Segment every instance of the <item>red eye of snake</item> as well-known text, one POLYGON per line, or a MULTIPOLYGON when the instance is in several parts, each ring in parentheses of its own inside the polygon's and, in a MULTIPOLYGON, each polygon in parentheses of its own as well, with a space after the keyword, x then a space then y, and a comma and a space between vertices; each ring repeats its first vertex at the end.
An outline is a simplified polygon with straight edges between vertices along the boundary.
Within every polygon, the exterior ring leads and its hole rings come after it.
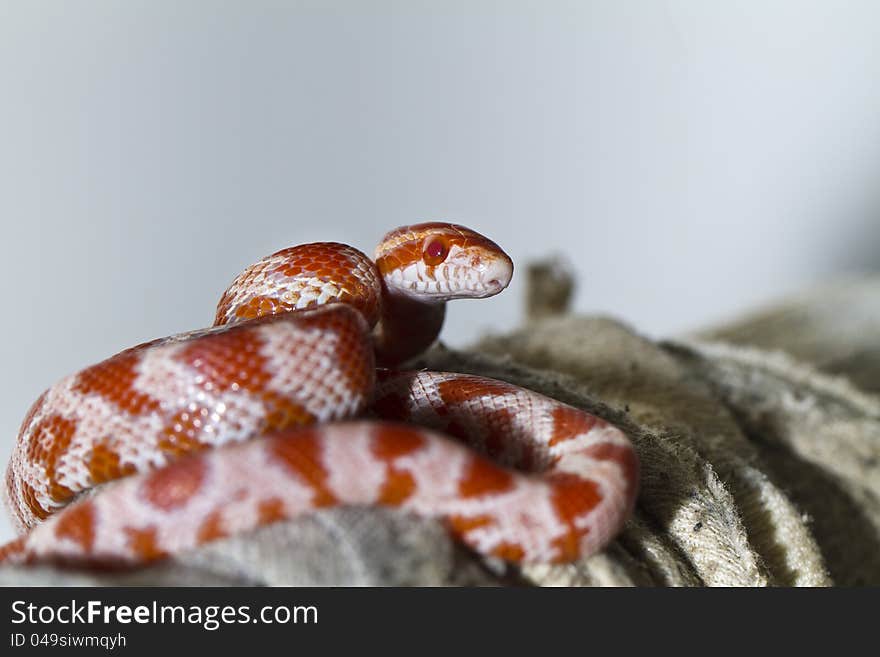
POLYGON ((448 254, 448 246, 445 240, 439 237, 434 237, 425 243, 423 251, 423 259, 427 265, 432 266, 442 263, 448 254))

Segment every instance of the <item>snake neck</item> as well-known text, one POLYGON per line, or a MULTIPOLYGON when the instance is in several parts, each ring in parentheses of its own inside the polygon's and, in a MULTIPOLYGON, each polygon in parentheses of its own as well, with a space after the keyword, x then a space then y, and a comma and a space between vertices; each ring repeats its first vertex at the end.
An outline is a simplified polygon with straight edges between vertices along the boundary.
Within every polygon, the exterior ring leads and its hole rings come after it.
POLYGON ((395 366, 421 353, 435 341, 442 327, 445 315, 445 302, 427 302, 391 292, 383 286, 383 294, 381 307, 380 320, 373 331, 373 337, 377 364, 386 367, 395 366))

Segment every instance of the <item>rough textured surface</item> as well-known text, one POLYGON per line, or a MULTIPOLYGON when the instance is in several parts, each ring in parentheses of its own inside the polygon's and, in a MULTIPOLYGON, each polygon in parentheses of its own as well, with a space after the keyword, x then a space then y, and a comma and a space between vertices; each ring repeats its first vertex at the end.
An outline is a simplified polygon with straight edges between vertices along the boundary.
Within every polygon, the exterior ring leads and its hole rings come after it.
POLYGON ((697 333, 697 339, 722 342, 769 351, 782 351, 796 359, 813 365, 828 374, 839 374, 864 391, 880 393, 880 300, 880 281, 875 277, 863 277, 812 288, 772 306, 760 309, 725 324, 697 333))
POLYGON ((455 352, 436 346, 420 362, 430 368, 469 372, 511 381, 605 417, 631 434, 642 460, 642 488, 635 514, 619 538, 603 553, 569 566, 538 566, 506 571, 497 563, 483 563, 450 542, 439 525, 397 512, 358 508, 325 511, 209 546, 152 569, 107 575, 53 570, 0 569, 0 584, 71 584, 75 583, 380 585, 387 584, 693 585, 811 585, 880 584, 880 400, 872 394, 880 379, 872 342, 880 345, 880 281, 861 281, 804 295, 763 313, 692 338, 657 345, 611 319, 543 312, 518 331, 486 338, 469 351, 455 352))

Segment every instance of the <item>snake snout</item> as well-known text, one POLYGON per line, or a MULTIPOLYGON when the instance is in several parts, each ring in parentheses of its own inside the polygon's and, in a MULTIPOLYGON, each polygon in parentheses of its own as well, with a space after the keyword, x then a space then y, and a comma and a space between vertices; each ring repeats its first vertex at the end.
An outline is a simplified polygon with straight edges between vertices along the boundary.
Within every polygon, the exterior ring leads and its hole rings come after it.
POLYGON ((513 275, 513 262, 508 258, 504 258, 498 257, 491 260, 482 275, 487 292, 491 295, 497 294, 506 288, 509 284, 513 275))

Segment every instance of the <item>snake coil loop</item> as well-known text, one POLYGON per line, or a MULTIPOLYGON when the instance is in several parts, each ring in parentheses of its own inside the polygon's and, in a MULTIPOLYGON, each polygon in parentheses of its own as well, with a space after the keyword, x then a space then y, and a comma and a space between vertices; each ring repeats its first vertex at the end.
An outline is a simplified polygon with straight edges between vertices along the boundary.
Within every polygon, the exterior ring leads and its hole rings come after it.
POLYGON ((562 562, 584 557, 604 547, 617 533, 633 508, 638 482, 638 459, 622 431, 586 412, 509 383, 457 373, 386 371, 377 379, 376 363, 393 366, 423 351, 438 336, 448 299, 492 297, 509 285, 514 265, 498 245, 470 229, 445 222, 404 226, 385 235, 372 260, 351 246, 333 243, 306 244, 284 249, 250 266, 234 280, 219 302, 214 327, 138 345, 59 381, 37 400, 24 420, 7 472, 5 496, 21 536, 0 549, 0 560, 12 563, 55 563, 90 566, 137 565, 318 508, 343 504, 384 504, 443 519, 451 533, 478 552, 514 562, 562 562), (98 484, 107 485, 93 496, 80 495, 98 484))

